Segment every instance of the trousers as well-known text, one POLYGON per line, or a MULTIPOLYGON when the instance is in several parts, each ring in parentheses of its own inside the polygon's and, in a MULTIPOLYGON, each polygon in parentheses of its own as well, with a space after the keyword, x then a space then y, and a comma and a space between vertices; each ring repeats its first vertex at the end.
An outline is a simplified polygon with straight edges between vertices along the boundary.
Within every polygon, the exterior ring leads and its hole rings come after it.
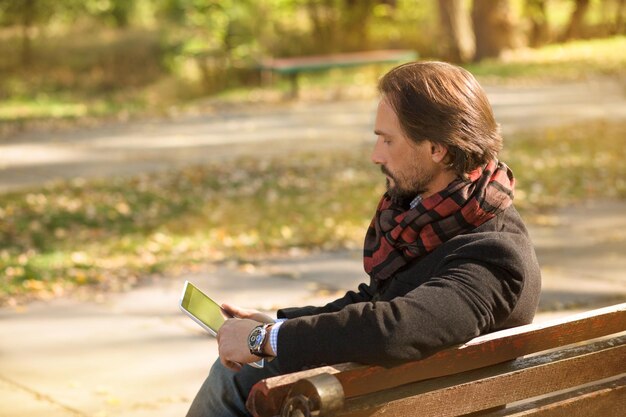
POLYGON ((279 375, 278 359, 276 358, 270 362, 266 362, 264 367, 260 369, 245 365, 241 370, 236 372, 224 367, 218 359, 213 365, 210 372, 193 401, 186 417, 228 417, 251 416, 245 406, 246 399, 253 385, 262 379, 279 375))

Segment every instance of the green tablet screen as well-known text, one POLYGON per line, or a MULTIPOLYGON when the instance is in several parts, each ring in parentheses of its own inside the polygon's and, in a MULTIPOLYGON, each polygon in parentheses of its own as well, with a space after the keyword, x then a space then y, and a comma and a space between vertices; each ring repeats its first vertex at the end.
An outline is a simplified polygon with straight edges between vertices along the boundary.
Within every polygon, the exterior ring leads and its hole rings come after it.
POLYGON ((227 317, 219 305, 212 300, 198 289, 190 283, 188 283, 182 301, 182 307, 188 311, 207 326, 216 332, 218 331, 221 326, 225 321, 227 317))

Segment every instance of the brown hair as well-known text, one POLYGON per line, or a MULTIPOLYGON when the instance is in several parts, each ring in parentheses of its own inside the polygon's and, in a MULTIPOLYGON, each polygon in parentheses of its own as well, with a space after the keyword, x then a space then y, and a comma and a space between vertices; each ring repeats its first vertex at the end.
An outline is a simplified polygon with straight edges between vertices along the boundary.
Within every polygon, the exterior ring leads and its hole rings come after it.
POLYGON ((483 89, 469 72, 459 67, 441 62, 413 62, 396 67, 383 76, 379 83, 379 91, 393 108, 406 135, 416 142, 428 140, 442 144, 448 149, 449 163, 458 175, 462 176, 496 157, 502 146, 502 139, 490 105, 483 89))

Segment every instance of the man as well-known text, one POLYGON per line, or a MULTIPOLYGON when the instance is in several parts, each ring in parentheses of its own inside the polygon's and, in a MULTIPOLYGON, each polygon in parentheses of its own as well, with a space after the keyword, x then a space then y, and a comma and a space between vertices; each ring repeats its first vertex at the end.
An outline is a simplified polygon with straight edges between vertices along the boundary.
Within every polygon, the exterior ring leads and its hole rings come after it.
POLYGON ((246 415, 245 400, 252 385, 260 379, 309 367, 350 361, 387 366, 424 357, 446 347, 464 342, 478 335, 531 322, 537 306, 540 288, 540 270, 524 224, 512 204, 515 179, 508 167, 496 159, 502 140, 485 93, 471 74, 457 66, 436 62, 403 64, 387 73, 378 84, 381 95, 375 123, 376 144, 371 157, 386 176, 387 190, 380 202, 365 238, 364 267, 371 280, 326 306, 285 309, 277 312, 281 322, 255 311, 225 305, 238 318, 228 320, 218 334, 219 358, 188 412, 190 417, 246 415), (243 364, 257 361, 267 356, 265 368, 257 369, 243 364))

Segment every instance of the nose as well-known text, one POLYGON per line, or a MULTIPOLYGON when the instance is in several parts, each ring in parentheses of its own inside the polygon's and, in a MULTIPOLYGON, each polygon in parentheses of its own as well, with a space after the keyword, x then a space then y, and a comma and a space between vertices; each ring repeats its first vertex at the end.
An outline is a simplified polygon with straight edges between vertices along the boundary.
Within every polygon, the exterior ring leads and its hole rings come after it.
POLYGON ((371 154, 371 161, 375 164, 379 165, 383 165, 385 163, 383 151, 383 139, 380 137, 378 137, 374 146, 373 150, 371 154))

